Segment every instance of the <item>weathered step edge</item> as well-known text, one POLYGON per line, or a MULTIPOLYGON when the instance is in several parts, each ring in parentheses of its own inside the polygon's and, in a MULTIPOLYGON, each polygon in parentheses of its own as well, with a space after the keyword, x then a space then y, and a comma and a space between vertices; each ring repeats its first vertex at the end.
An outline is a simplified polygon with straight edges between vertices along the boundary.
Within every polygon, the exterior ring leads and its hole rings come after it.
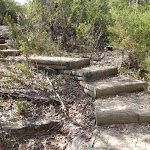
POLYGON ((60 56, 60 60, 56 60, 54 61, 50 59, 47 60, 46 58, 45 60, 43 59, 29 58, 29 61, 36 63, 40 68, 50 67, 50 68, 63 70, 78 68, 86 66, 90 64, 90 59, 86 58, 81 58, 80 60, 70 61, 65 61, 61 60, 61 58, 60 56))
POLYGON ((97 126, 109 124, 122 124, 135 123, 139 123, 150 122, 150 111, 149 109, 147 110, 118 110, 117 111, 113 110, 104 111, 100 111, 100 109, 96 108, 96 122, 97 126))
MULTIPOLYGON (((61 61, 57 61, 53 62, 52 60, 43 60, 42 58, 40 63, 40 59, 29 58, 29 60, 32 64, 32 62, 35 63, 36 66, 38 66, 38 68, 43 69, 47 67, 49 67, 53 69, 60 70, 71 69, 78 68, 86 66, 90 64, 90 60, 86 58, 82 59, 84 58, 80 59, 82 60, 70 62, 64 61, 66 62, 61 61)), ((26 60, 26 58, 24 57, 22 58, 0 58, 0 61, 6 62, 8 61, 17 62, 21 62, 26 60)))
POLYGON ((46 135, 52 133, 54 133, 56 131, 61 130, 59 129, 63 126, 63 122, 62 122, 59 120, 44 120, 46 121, 42 120, 44 121, 19 121, 15 123, 8 123, 8 125, 4 125, 2 126, 3 130, 4 130, 11 133, 11 135, 15 136, 19 138, 28 137, 32 137, 36 135, 40 136, 42 135, 46 135))
POLYGON ((133 82, 125 84, 115 86, 111 86, 107 87, 109 86, 99 88, 93 87, 95 86, 90 86, 84 82, 80 81, 80 85, 84 87, 85 88, 84 91, 94 98, 97 98, 103 96, 112 95, 124 93, 131 92, 146 90, 148 85, 147 86, 147 82, 142 81, 138 82, 133 82))
POLYGON ((5 39, 0 39, 0 44, 5 44, 6 43, 5 39))
POLYGON ((0 50, 3 49, 7 49, 8 45, 9 44, 0 44, 0 50))
POLYGON ((25 57, 19 58, 14 58, 16 57, 12 58, 0 58, 0 61, 5 62, 10 62, 8 61, 13 62, 21 62, 26 61, 26 58, 25 57))
POLYGON ((109 77, 112 76, 117 75, 118 73, 118 68, 116 67, 111 67, 109 68, 105 68, 97 70, 91 71, 89 70, 84 72, 84 71, 81 70, 83 69, 75 70, 68 70, 60 71, 60 73, 67 74, 74 76, 74 79, 80 81, 93 81, 99 79, 105 78, 109 76, 109 77))
POLYGON ((20 55, 22 51, 20 50, 0 50, 0 57, 14 56, 16 56, 20 55))
MULTIPOLYGON (((105 71, 105 69, 92 72, 83 73, 83 81, 93 81, 99 79, 105 78, 109 76, 117 75, 118 73, 118 69, 116 68, 111 68, 107 69, 105 71)), ((77 74, 73 72, 72 74, 75 75, 77 74)))

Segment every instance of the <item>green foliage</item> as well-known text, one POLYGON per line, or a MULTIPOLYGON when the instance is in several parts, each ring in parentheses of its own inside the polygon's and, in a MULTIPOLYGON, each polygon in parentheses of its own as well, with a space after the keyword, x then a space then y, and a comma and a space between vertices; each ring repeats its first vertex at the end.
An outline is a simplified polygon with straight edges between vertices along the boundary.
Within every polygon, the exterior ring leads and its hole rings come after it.
POLYGON ((16 12, 19 17, 17 24, 12 23, 11 19, 7 22, 11 22, 12 30, 12 39, 15 47, 19 47, 19 45, 24 52, 25 53, 56 53, 57 49, 64 48, 68 50, 81 49, 85 48, 85 51, 90 50, 103 50, 103 47, 106 45, 108 33, 106 26, 106 24, 110 22, 110 16, 108 13, 107 1, 97 0, 92 1, 80 0, 51 0, 53 1, 47 0, 34 0, 29 2, 27 5, 23 7, 22 11, 16 12))
POLYGON ((104 46, 106 45, 107 41, 108 32, 106 27, 110 22, 110 16, 108 12, 107 0, 105 2, 101 0, 89 1, 79 0, 81 1, 75 1, 72 6, 72 14, 73 12, 72 22, 73 26, 76 30, 76 35, 78 42, 84 45, 89 46, 89 49, 98 50, 103 50, 104 46))
POLYGON ((146 58, 143 62, 143 67, 147 70, 148 70, 150 74, 150 58, 146 58))
POLYGON ((18 98, 16 101, 16 109, 17 113, 22 114, 22 115, 26 113, 27 110, 26 99, 22 98, 18 98))
MULTIPOLYGON (((5 21, 9 23, 12 31, 10 36, 14 44, 14 47, 18 48, 20 47, 27 56, 31 53, 37 53, 49 55, 53 54, 58 55, 63 54, 62 50, 64 49, 68 51, 75 52, 85 52, 99 50, 103 50, 106 45, 111 45, 131 52, 132 67, 138 69, 142 66, 143 61, 147 58, 147 52, 150 48, 150 39, 149 41, 150 30, 149 26, 150 22, 150 2, 147 0, 139 0, 139 4, 132 0, 105 0, 107 1, 99 0, 88 1, 86 0, 33 0, 28 2, 28 4, 20 8, 22 9, 16 9, 15 13, 17 17, 17 23, 10 14, 6 14, 5 21)), ((12 4, 10 8, 16 7, 12 4)))
POLYGON ((150 58, 146 58, 143 62, 143 63, 142 67, 145 72, 144 73, 144 79, 148 81, 150 81, 150 58))
POLYGON ((20 72, 19 73, 20 76, 24 76, 28 78, 29 78, 30 74, 29 67, 28 68, 28 63, 27 62, 23 62, 18 64, 17 63, 17 68, 18 68, 20 72))
POLYGON ((108 30, 112 33, 110 37, 112 42, 112 45, 119 46, 124 49, 132 51, 139 50, 147 50, 150 46, 150 41, 148 40, 150 32, 149 23, 150 25, 150 13, 149 9, 150 7, 149 5, 145 6, 146 5, 142 6, 143 5, 138 6, 133 3, 130 3, 126 0, 113 0, 109 2, 110 10, 111 15, 114 22, 113 25, 108 27, 108 30))
POLYGON ((20 10, 20 6, 19 6, 12 0, 1 0, 0 5, 0 11, 1 9, 0 18, 0 26, 2 24, 7 25, 7 18, 6 20, 7 16, 9 16, 13 19, 15 20, 13 21, 17 23, 17 13, 16 12, 20 10))
POLYGON ((150 39, 149 41, 150 30, 149 26, 150 22, 150 2, 148 1, 140 1, 139 0, 140 4, 136 4, 134 1, 122 0, 110 0, 109 3, 110 10, 109 11, 111 15, 113 22, 113 24, 108 26, 108 31, 110 32, 110 36, 109 37, 112 45, 121 48, 121 49, 130 51, 131 66, 130 67, 134 68, 139 71, 139 68, 144 69, 148 68, 147 67, 143 65, 143 64, 149 55, 148 52, 150 48, 150 39))

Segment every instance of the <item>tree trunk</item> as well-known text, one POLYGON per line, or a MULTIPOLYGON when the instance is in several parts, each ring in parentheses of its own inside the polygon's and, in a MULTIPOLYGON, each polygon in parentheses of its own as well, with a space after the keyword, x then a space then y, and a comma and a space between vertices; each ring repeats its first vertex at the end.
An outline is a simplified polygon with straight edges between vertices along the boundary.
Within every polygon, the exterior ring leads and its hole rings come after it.
POLYGON ((139 3, 139 0, 136 0, 136 4, 138 7, 139 3))

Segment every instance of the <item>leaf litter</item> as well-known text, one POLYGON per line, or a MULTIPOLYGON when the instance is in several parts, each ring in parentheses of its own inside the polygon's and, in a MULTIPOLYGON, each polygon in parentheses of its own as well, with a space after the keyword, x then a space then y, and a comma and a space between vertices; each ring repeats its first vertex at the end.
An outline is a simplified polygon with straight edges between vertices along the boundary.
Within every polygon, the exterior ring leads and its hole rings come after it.
MULTIPOLYGON (((0 108, 1 123, 4 124, 7 122, 14 122, 19 120, 24 121, 38 120, 39 121, 43 119, 61 120, 64 124, 62 128, 58 131, 50 135, 42 136, 36 136, 33 138, 29 138, 20 140, 13 139, 12 135, 8 133, 5 133, 4 141, 10 141, 10 144, 6 146, 7 143, 0 145, 7 149, 54 149, 63 150, 68 148, 71 141, 76 134, 83 134, 87 135, 87 140, 89 140, 92 134, 91 130, 92 122, 94 119, 94 111, 93 100, 88 95, 84 93, 83 89, 78 82, 74 80, 72 76, 59 74, 57 75, 49 76, 49 80, 53 83, 53 85, 63 101, 66 108, 66 112, 64 113, 61 108, 61 105, 57 97, 50 86, 47 80, 43 71, 32 68, 31 74, 25 74, 25 71, 23 67, 22 68, 18 67, 18 63, 2 63, 0 64, 1 68, 0 77, 1 93, 0 108)), ((23 64, 19 64, 20 66, 23 64)))

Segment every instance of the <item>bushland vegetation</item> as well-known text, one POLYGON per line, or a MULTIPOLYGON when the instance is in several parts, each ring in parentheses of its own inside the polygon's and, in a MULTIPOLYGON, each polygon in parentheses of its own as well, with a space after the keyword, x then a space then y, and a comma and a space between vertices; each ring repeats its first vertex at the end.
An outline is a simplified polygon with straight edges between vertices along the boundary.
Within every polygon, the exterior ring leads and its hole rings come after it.
POLYGON ((105 46, 109 45, 119 50, 121 49, 124 52, 128 51, 131 62, 127 69, 134 69, 139 75, 145 73, 144 78, 149 81, 150 63, 150 39, 149 41, 150 33, 150 0, 91 0, 29 0, 27 4, 21 6, 17 4, 11 0, 2 0, 1 7, 5 8, 1 14, 0 17, 1 24, 8 24, 11 30, 11 34, 10 36, 13 42, 13 46, 16 48, 21 48, 26 54, 33 53, 52 55, 50 54, 58 55, 63 53, 63 50, 70 52, 84 52, 103 51, 105 46))

